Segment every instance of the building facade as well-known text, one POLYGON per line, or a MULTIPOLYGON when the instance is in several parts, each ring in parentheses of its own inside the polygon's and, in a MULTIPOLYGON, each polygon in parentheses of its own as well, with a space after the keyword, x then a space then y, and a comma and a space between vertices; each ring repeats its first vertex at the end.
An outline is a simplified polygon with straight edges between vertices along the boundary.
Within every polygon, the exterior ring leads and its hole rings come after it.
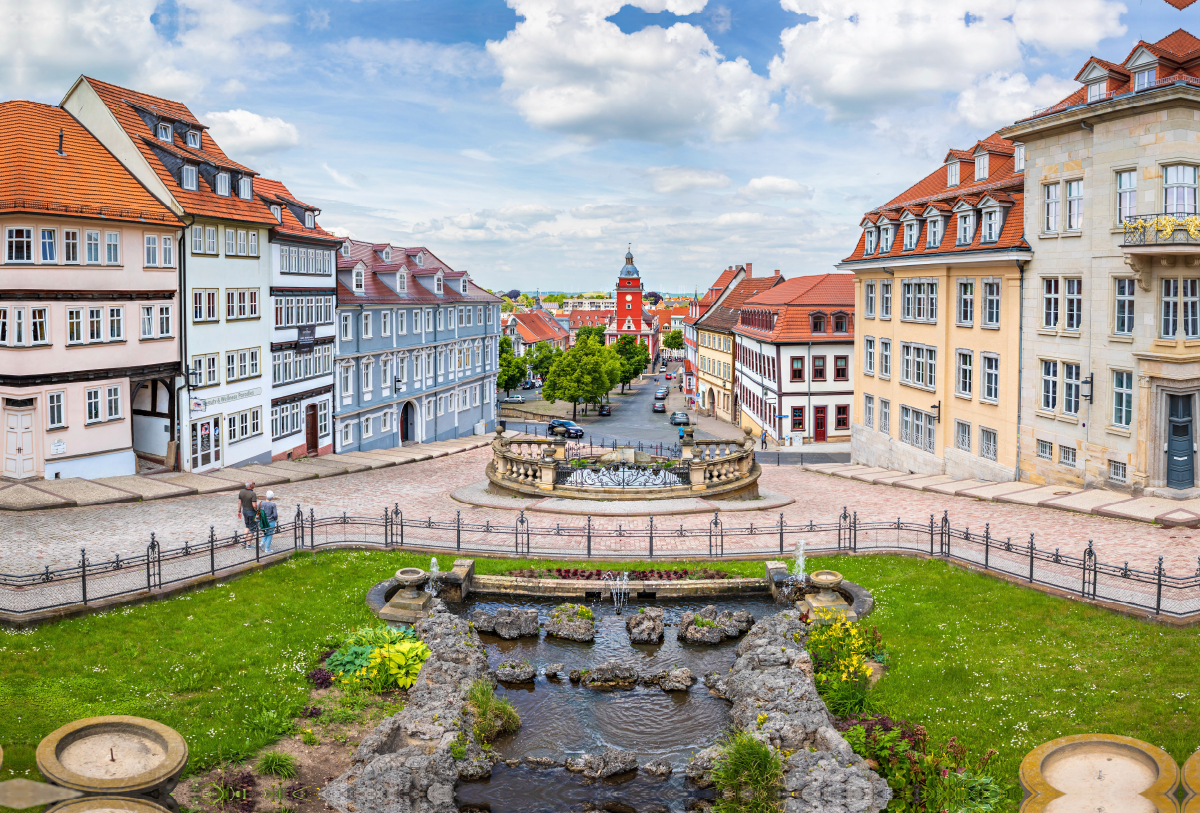
POLYGON ((791 445, 849 440, 854 398, 854 280, 850 274, 825 274, 793 278, 746 300, 734 331, 735 381, 741 426, 760 438, 764 432, 777 443, 791 445))
POLYGON ((647 346, 652 364, 659 354, 660 345, 657 318, 646 310, 643 302, 644 288, 639 271, 633 261, 633 256, 630 249, 625 256, 625 263, 619 272, 616 288, 616 306, 606 328, 605 339, 606 344, 613 344, 625 335, 632 335, 639 343, 647 346))
POLYGON ((855 274, 856 409, 851 428, 853 461, 904 471, 1001 481, 1017 479, 1017 426, 1022 369, 1019 358, 1022 292, 1032 252, 1023 235, 1024 169, 1021 147, 995 134, 966 150, 950 150, 943 166, 883 206, 868 212, 861 222, 862 234, 853 253, 837 267, 855 274))
POLYGON ((337 256, 337 335, 335 349, 335 447, 338 452, 364 451, 485 433, 494 429, 496 413, 495 397, 501 300, 475 284, 466 273, 453 270, 424 247, 407 248, 345 240, 337 256))
POLYGON ((268 245, 269 232, 277 223, 255 191, 256 172, 228 158, 188 108, 181 104, 81 76, 61 104, 111 152, 154 196, 189 224, 178 251, 180 289, 187 304, 181 350, 188 373, 188 387, 179 390, 181 420, 180 461, 183 471, 200 471, 272 460, 272 441, 268 427, 272 396, 267 372, 272 326, 265 309, 272 276, 268 245))
POLYGON ((138 456, 150 465, 163 465, 175 434, 175 390, 179 380, 179 301, 176 271, 182 220, 149 193, 90 133, 62 108, 13 100, 0 104, 0 141, 5 147, 5 160, 0 163, 0 231, 5 237, 0 269, 0 425, 4 434, 0 477, 13 480, 132 475, 138 471, 138 456))
POLYGON ((554 349, 564 350, 571 345, 572 334, 569 329, 562 326, 552 313, 541 308, 539 302, 537 307, 529 311, 506 315, 502 334, 509 337, 512 343, 514 355, 523 356, 538 344, 544 342, 554 349))
POLYGON ((1197 174, 1200 167, 1200 40, 1182 29, 1155 43, 1139 42, 1120 64, 1091 57, 1076 77, 1081 87, 1060 103, 1002 131, 1003 136, 1023 143, 1027 162, 1025 232, 1036 253, 1026 281, 1019 462, 1022 480, 1095 486, 1176 498, 1196 496, 1196 399, 1200 392, 1200 222, 1197 212, 1197 174))
POLYGON ((739 265, 735 268, 731 266, 722 272, 701 298, 693 297, 688 306, 689 311, 682 321, 682 327, 684 342, 684 366, 685 390, 689 397, 691 408, 700 409, 698 368, 699 362, 699 332, 697 323, 707 310, 727 295, 734 285, 746 276, 747 268, 739 265))

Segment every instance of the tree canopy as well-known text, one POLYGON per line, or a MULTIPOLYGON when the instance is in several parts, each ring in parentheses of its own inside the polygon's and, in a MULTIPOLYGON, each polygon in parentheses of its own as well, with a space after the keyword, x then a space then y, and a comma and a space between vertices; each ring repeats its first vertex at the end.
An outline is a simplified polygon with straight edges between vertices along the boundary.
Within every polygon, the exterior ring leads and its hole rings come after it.
POLYGON ((603 344, 605 328, 601 326, 585 326, 577 329, 575 342, 577 343, 589 338, 593 338, 603 344))
POLYGON ((497 387, 505 391, 506 397, 512 389, 518 387, 527 376, 527 365, 524 358, 516 356, 513 351, 511 338, 507 336, 502 336, 499 342, 499 373, 497 379, 497 387))
POLYGON ((533 375, 545 378, 548 374, 554 362, 563 351, 558 348, 554 348, 547 342, 543 341, 537 343, 527 355, 527 363, 529 371, 533 375))
POLYGON ((631 335, 622 335, 611 347, 620 360, 621 366, 617 379, 621 386, 621 392, 635 378, 643 372, 650 361, 648 348, 631 335))
POLYGON ((672 330, 664 337, 663 346, 668 349, 677 350, 683 349, 684 345, 682 330, 672 330))
POLYGON ((556 357, 543 386, 542 396, 551 403, 559 400, 571 402, 573 406, 572 417, 576 418, 579 403, 599 403, 619 380, 623 364, 611 347, 603 345, 593 337, 587 337, 556 357))

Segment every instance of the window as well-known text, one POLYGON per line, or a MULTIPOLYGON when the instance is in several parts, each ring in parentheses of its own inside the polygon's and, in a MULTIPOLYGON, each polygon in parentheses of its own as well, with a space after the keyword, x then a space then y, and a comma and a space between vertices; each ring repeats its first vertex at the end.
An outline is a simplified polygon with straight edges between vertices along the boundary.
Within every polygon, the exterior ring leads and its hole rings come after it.
POLYGON ((106 264, 120 264, 120 236, 119 232, 106 232, 106 264))
POLYGON ((849 430, 849 405, 837 405, 835 408, 835 430, 849 430))
POLYGON ((186 142, 188 147, 194 149, 201 149, 201 135, 199 131, 189 130, 186 137, 186 142))
POLYGON ((973 241, 974 233, 974 216, 970 213, 960 213, 957 218, 957 245, 968 245, 973 241))
POLYGON ((1054 233, 1058 231, 1060 194, 1059 183, 1044 185, 1044 233, 1054 233))
POLYGON ((226 172, 219 172, 216 176, 216 194, 226 197, 230 195, 230 175, 226 172))
POLYGON ((964 326, 970 326, 973 324, 974 312, 974 281, 968 280, 958 282, 958 317, 957 324, 964 326))
POLYGON ((154 235, 145 235, 145 250, 144 267, 158 267, 158 238, 154 235))
POLYGON ((812 359, 812 381, 826 381, 825 364, 825 356, 814 356, 812 359))
POLYGON ((927 220, 927 247, 932 248, 939 246, 942 241, 944 220, 940 217, 932 217, 927 220))
POLYGON ((984 428, 980 428, 980 456, 993 461, 997 460, 997 434, 995 430, 984 428))
POLYGON ((121 390, 119 386, 110 386, 106 388, 106 397, 107 419, 111 420, 121 418, 121 390))
POLYGON ((971 452, 971 425, 965 422, 955 420, 955 447, 959 450, 967 452, 971 452))
POLYGON ((373 390, 373 362, 369 359, 364 359, 362 363, 361 382, 363 394, 369 396, 373 390))
POLYGON ((31 344, 49 344, 47 326, 47 308, 31 308, 30 313, 30 334, 31 344))
POLYGON ((56 229, 40 229, 41 263, 56 263, 56 229))
POLYGON ((903 247, 905 251, 915 249, 919 231, 919 224, 913 220, 904 224, 904 240, 903 247))
POLYGON ((869 428, 873 427, 874 419, 874 396, 867 394, 864 397, 864 405, 863 422, 865 426, 869 428))
POLYGON ((901 441, 933 454, 935 447, 935 427, 936 420, 933 415, 907 406, 901 406, 901 441))
POLYGON ((1059 320, 1059 280, 1055 278, 1044 278, 1043 283, 1043 328, 1056 328, 1059 320))
POLYGON ((1182 292, 1182 310, 1184 334, 1186 339, 1200 338, 1200 280, 1193 278, 1181 280, 1182 292))
POLYGON ((879 376, 882 378, 890 378, 891 341, 888 339, 880 339, 879 356, 879 376))
POLYGON ((1134 322, 1134 290, 1135 284, 1133 279, 1115 279, 1115 306, 1114 333, 1121 335, 1132 335, 1134 322))
POLYGON ((218 289, 194 289, 193 294, 193 322, 220 320, 217 304, 219 295, 218 289))
POLYGON ((870 375, 874 375, 875 359, 875 339, 870 337, 864 337, 864 374, 870 375))
POLYGON ((1065 329, 1069 331, 1079 331, 1082 323, 1082 308, 1083 304, 1081 279, 1065 279, 1065 329))
POLYGON ((886 253, 890 251, 892 246, 893 228, 891 225, 886 225, 881 228, 881 252, 886 253))
POLYGON ((160 337, 167 337, 172 335, 171 305, 158 306, 158 332, 160 337))
POLYGON ((1067 222, 1066 227, 1068 231, 1079 231, 1082 227, 1082 216, 1083 212, 1082 201, 1082 181, 1076 180, 1066 182, 1067 208, 1067 222))
POLYGON ((876 284, 874 281, 865 283, 864 290, 864 305, 866 318, 874 318, 875 314, 875 306, 876 284))
POLYGON ((1113 425, 1119 427, 1130 427, 1132 418, 1132 408, 1133 380, 1132 373, 1127 371, 1114 371, 1113 376, 1113 425))
POLYGON ((119 307, 111 307, 108 309, 109 331, 109 339, 113 341, 124 340, 123 327, 123 308, 119 307))
POLYGON ((372 334, 372 314, 368 311, 364 311, 361 316, 361 338, 371 338, 372 334))
POLYGON ((352 329, 351 316, 348 312, 341 314, 341 333, 340 331, 341 340, 346 341, 350 340, 352 337, 352 329))
POLYGON ((1040 407, 1044 410, 1052 412, 1056 410, 1058 405, 1058 361, 1044 360, 1041 363, 1041 372, 1042 386, 1040 407))
POLYGON ((6 232, 7 236, 6 243, 6 262, 33 262, 32 245, 32 229, 26 228, 8 228, 6 232))
POLYGON ((879 432, 886 434, 890 434, 890 401, 885 399, 880 399, 879 406, 879 432))
POLYGON ((1053 456, 1053 443, 1043 440, 1037 440, 1037 457, 1044 459, 1051 460, 1053 456))
POLYGON ((982 326, 987 327, 998 327, 1000 319, 1000 281, 983 281, 984 308, 982 326))
MULTIPOLYGON (((67 309, 67 341, 72 344, 83 342, 82 310, 78 309, 67 309)), ((6 337, 0 335, 0 343, 3 343, 6 337)))
POLYGON ((145 306, 141 308, 141 319, 140 323, 141 329, 141 337, 144 339, 149 338, 153 338, 154 320, 154 308, 145 306))
POLYGON ((217 235, 217 229, 213 226, 209 226, 205 228, 205 236, 206 244, 205 249, 206 253, 216 254, 218 250, 217 235))
POLYGON ((353 441, 353 422, 348 421, 342 425, 342 444, 351 444, 353 441))
POLYGON ((322 401, 317 404, 318 432, 318 436, 326 436, 330 433, 329 405, 329 401, 322 401))
POLYGON ((174 249, 173 238, 170 236, 163 236, 161 239, 161 267, 169 268, 174 266, 174 249))
POLYGON ((1135 92, 1152 86, 1155 81, 1155 68, 1140 71, 1135 74, 1135 92))
POLYGON ((354 291, 363 291, 365 282, 364 277, 364 270, 360 267, 354 269, 353 276, 353 287, 354 291))
POLYGON ((1063 363, 1063 413, 1067 415, 1077 415, 1079 411, 1080 391, 1080 364, 1063 363))
POLYGON ((1187 165, 1174 165, 1165 167, 1164 177, 1165 181, 1165 210, 1167 214, 1195 214, 1197 210, 1197 167, 1187 165))
POLYGON ((812 318, 812 333, 826 333, 825 324, 825 316, 821 314, 815 314, 812 318))
POLYGON ((192 359, 191 369, 201 373, 200 379, 202 383, 198 386, 209 386, 219 384, 218 361, 218 357, 215 353, 210 355, 193 356, 192 359))
POLYGON ((69 264, 79 264, 79 234, 78 230, 70 229, 65 229, 63 235, 63 262, 69 264))
POLYGON ((101 413, 101 394, 99 389, 88 389, 85 394, 86 412, 86 423, 93 423, 102 420, 101 413))
POLYGON ((1115 482, 1122 483, 1127 482, 1127 470, 1126 463, 1110 460, 1109 463, 1109 479, 1115 482))
POLYGON ((957 369, 956 378, 956 393, 960 395, 971 396, 973 391, 973 353, 969 351, 958 351, 956 355, 957 359, 956 365, 957 369))
POLYGON ((166 123, 159 123, 157 126, 157 138, 162 141, 171 142, 173 141, 173 131, 171 125, 166 123))
POLYGON ((236 246, 236 230, 227 227, 225 230, 225 254, 228 256, 236 256, 237 251, 236 246))
POLYGON ((1025 165, 1025 146, 1022 144, 1016 144, 1014 151, 1014 173, 1019 173, 1024 171, 1025 165))
POLYGON ((975 169, 974 180, 979 181, 986 180, 988 176, 989 155, 986 153, 975 156, 975 169))
POLYGON ((226 289, 226 316, 227 320, 255 318, 259 317, 258 302, 259 289, 255 288, 249 289, 226 289))
POLYGON ((48 421, 48 428, 52 429, 65 427, 64 402, 65 393, 61 392, 50 392, 47 397, 48 411, 47 409, 48 421))
POLYGON ((237 230, 237 254, 240 256, 247 256, 247 232, 244 230, 237 230))
POLYGON ((848 381, 848 356, 835 356, 834 381, 848 381))
MULTIPOLYGON (((848 320, 846 315, 841 313, 835 313, 833 317, 834 333, 846 333, 847 331, 848 320)), ((725 347, 726 353, 730 351, 729 341, 727 338, 725 347)))
POLYGON ((1117 223, 1120 224, 1135 216, 1137 212, 1136 197, 1136 170, 1117 172, 1117 223))
POLYGON ((998 403, 999 375, 999 357, 992 354, 981 354, 983 366, 983 390, 981 394, 981 400, 985 402, 998 403))
POLYGON ((882 281, 880 287, 880 318, 889 319, 892 312, 892 281, 882 281))
POLYGON ((1000 214, 998 210, 988 210, 983 212, 983 230, 982 241, 990 243, 998 240, 999 232, 1000 214))
POLYGON ((253 191, 253 185, 252 178, 248 177, 243 177, 239 179, 238 188, 239 197, 245 200, 251 199, 253 191))
POLYGON ((952 162, 947 165, 947 187, 949 188, 959 185, 960 181, 960 174, 958 162, 952 162))
POLYGON ((313 211, 305 211, 305 227, 311 229, 315 228, 315 219, 313 211))
POLYGON ((198 185, 198 167, 186 164, 182 166, 181 175, 181 185, 184 190, 197 191, 198 185))
POLYGON ((1089 103, 1099 100, 1100 96, 1105 92, 1104 89, 1106 83, 1102 81, 1088 84, 1087 89, 1087 100, 1089 103))
POLYGON ((275 218, 277 222, 282 222, 282 213, 281 206, 273 203, 270 207, 270 211, 275 218))
POLYGON ((381 335, 386 337, 391 335, 391 311, 385 310, 380 313, 381 319, 381 335))
POLYGON ((1162 338, 1173 338, 1176 336, 1179 311, 1179 279, 1162 279, 1162 307, 1161 334, 1162 338))
POLYGON ((85 235, 85 261, 89 264, 100 264, 100 233, 97 231, 87 231, 85 235))
POLYGON ((869 255, 875 253, 876 232, 874 228, 867 228, 864 233, 865 235, 864 254, 869 255))
POLYGON ((936 386, 936 348, 904 343, 902 347, 902 360, 901 381, 908 384, 934 390, 936 386))
MULTIPOLYGON (((23 308, 15 308, 13 313, 14 319, 14 346, 24 346, 26 341, 24 316, 25 312, 23 308)), ((97 339, 99 337, 99 324, 97 324, 97 339)), ((99 309, 94 309, 96 314, 100 313, 99 309)), ((97 323, 99 322, 99 316, 97 316, 97 323)))
POLYGON ((906 280, 902 282, 902 318, 906 320, 936 323, 937 317, 937 283, 932 281, 906 280))
POLYGON ((804 357, 791 357, 791 381, 804 381, 804 357))
POLYGON ((804 407, 793 407, 791 417, 791 431, 804 431, 804 407))

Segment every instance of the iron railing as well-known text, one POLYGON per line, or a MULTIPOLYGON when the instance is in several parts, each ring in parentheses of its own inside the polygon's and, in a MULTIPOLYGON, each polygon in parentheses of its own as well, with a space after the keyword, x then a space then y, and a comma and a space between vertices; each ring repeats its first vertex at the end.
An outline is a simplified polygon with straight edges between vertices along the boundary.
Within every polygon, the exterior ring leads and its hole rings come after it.
POLYGON ((310 509, 307 516, 299 506, 292 520, 275 528, 273 551, 266 551, 261 531, 220 538, 211 529, 208 540, 166 549, 152 533, 144 554, 93 562, 83 550, 76 565, 26 574, 0 574, 0 612, 13 620, 45 611, 130 601, 288 557, 297 551, 348 548, 390 550, 394 549, 479 555, 511 554, 552 558, 631 559, 660 557, 713 559, 728 558, 790 557, 801 540, 808 554, 843 553, 915 553, 946 559, 1076 598, 1168 618, 1200 620, 1200 566, 1191 574, 1167 574, 1161 556, 1151 570, 1099 562, 1090 542, 1080 557, 1037 546, 1033 533, 1027 541, 994 535, 989 524, 982 531, 952 526, 948 514, 919 521, 863 521, 846 508, 834 522, 787 522, 781 512, 776 521, 763 524, 728 519, 717 512, 703 524, 667 523, 655 519, 598 527, 594 517, 570 517, 566 523, 535 525, 521 512, 509 523, 464 521, 460 510, 452 519, 410 517, 396 505, 375 517, 318 516, 310 509))
POLYGON ((629 488, 648 489, 672 488, 690 484, 690 468, 686 465, 671 466, 624 464, 600 465, 578 465, 568 462, 561 462, 556 465, 554 484, 575 487, 625 489, 629 488))
POLYGON ((1200 245, 1200 217, 1195 213, 1160 213, 1126 217, 1123 223, 1123 246, 1156 245, 1200 245))

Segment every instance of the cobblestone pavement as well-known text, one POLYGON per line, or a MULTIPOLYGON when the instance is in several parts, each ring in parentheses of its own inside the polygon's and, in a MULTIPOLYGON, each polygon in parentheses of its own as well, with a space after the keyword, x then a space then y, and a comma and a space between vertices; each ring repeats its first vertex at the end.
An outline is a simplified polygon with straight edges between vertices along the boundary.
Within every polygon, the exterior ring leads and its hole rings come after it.
MULTIPOLYGON (((863 521, 888 520, 924 521, 947 510, 953 526, 981 533, 989 522, 992 537, 1026 543, 1033 532, 1038 548, 1079 556, 1091 538, 1100 562, 1151 569, 1161 555, 1168 573, 1186 575, 1195 572, 1200 549, 1200 530, 1162 528, 1142 523, 1042 507, 998 503, 849 480, 785 465, 763 467, 762 487, 794 497, 796 502, 781 510, 787 523, 834 522, 844 505, 863 521)), ((0 512, 0 572, 18 574, 77 563, 81 547, 87 550, 90 561, 144 553, 152 531, 165 546, 207 540, 210 526, 222 537, 241 527, 233 491, 143 502, 30 512, 0 512)), ((417 463, 273 487, 282 517, 290 517, 297 503, 319 516, 381 516, 386 508, 398 504, 408 517, 453 520, 459 510, 465 522, 512 524, 515 512, 500 509, 471 507, 451 500, 450 491, 481 479, 491 451, 485 448, 417 463)), ((770 525, 778 521, 779 511, 729 513, 724 519, 727 526, 770 525)), ((583 526, 586 518, 527 513, 531 522, 543 526, 583 526)), ((645 527, 645 518, 593 517, 593 527, 645 527)), ((666 555, 685 544, 693 548, 703 540, 674 540, 666 536, 656 540, 655 554, 666 555)), ((657 527, 700 526, 707 517, 663 517, 657 527)), ((726 543, 726 555, 737 553, 738 540, 726 543)), ((762 548, 768 541, 760 537, 749 541, 762 548)), ((419 534, 410 533, 410 543, 419 541, 419 534)))

